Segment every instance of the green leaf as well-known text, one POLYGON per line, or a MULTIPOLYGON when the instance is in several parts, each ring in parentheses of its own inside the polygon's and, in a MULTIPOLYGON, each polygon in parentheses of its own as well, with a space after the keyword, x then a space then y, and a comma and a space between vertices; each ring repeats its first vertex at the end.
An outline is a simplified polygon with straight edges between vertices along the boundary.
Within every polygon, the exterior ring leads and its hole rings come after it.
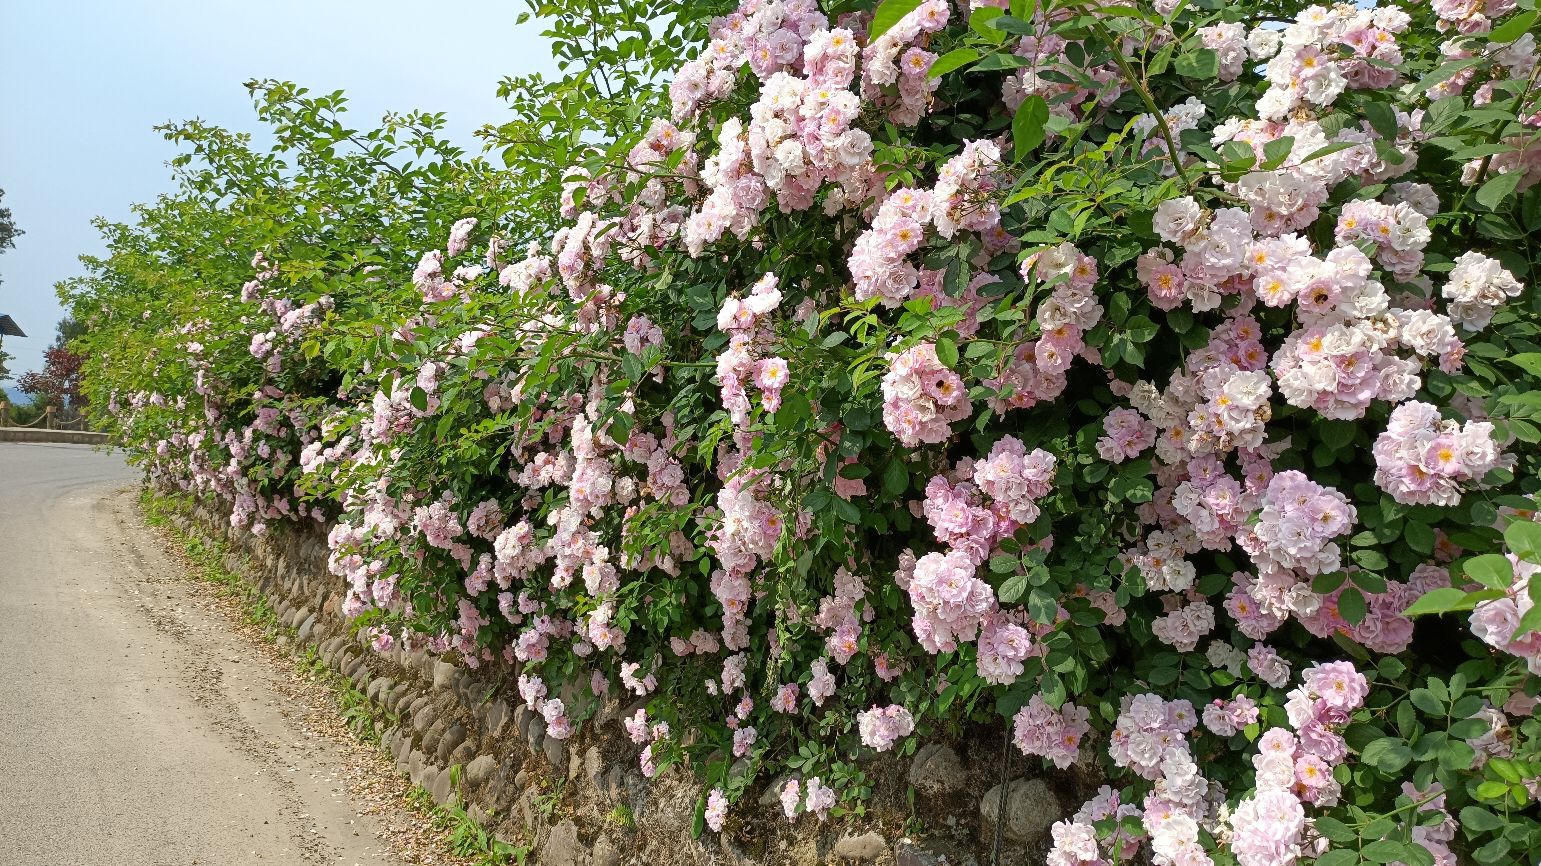
POLYGON ((1491 724, 1483 719, 1469 718, 1456 721, 1450 725, 1448 732, 1451 737, 1461 740, 1471 740, 1480 737, 1492 729, 1491 724))
POLYGON ((918 8, 923 0, 883 0, 875 12, 868 34, 868 43, 873 42, 890 29, 908 14, 918 8))
POLYGON ((1403 769, 1412 759, 1412 751, 1405 741, 1398 738, 1385 737, 1370 742, 1361 752, 1362 760, 1384 773, 1393 774, 1403 769))
POLYGON ((1356 626, 1363 622, 1367 613, 1367 605, 1364 595, 1356 588, 1351 587, 1343 591, 1338 599, 1339 613, 1350 626, 1356 626))
POLYGON ((883 491, 891 496, 898 496, 904 493, 909 485, 909 475, 907 469, 902 461, 894 458, 885 469, 882 481, 883 491))
POLYGON ((1355 563, 1364 568, 1374 570, 1384 569, 1388 563, 1385 555, 1374 549, 1362 549, 1353 552, 1351 556, 1355 563))
POLYGON ((1393 140, 1397 137, 1398 127, 1394 109, 1386 103, 1378 101, 1367 100, 1362 103, 1362 109, 1373 130, 1387 140, 1393 140))
POLYGON ((1435 532, 1425 523, 1409 520, 1404 528, 1403 536, 1410 549, 1421 554, 1428 555, 1433 552, 1436 540, 1435 532))
POLYGON ((1514 171, 1493 175, 1478 189, 1475 195, 1476 201, 1491 210, 1496 211, 1505 199, 1514 192, 1523 176, 1523 172, 1514 171))
MULTIPOLYGON (((1472 856, 1477 862, 1486 866, 1512 863, 1513 861, 1506 858, 1512 847, 1509 841, 1505 838, 1500 837, 1492 841, 1475 851, 1472 856)), ((1522 788, 1518 789, 1523 792, 1522 788)))
POLYGON ((1318 423, 1318 431, 1324 443, 1334 451, 1340 451, 1353 443, 1359 427, 1353 422, 1337 420, 1327 420, 1318 423))
POLYGON ((1145 316, 1137 315, 1129 318, 1125 324, 1125 329, 1131 341, 1135 343, 1144 343, 1154 339, 1159 332, 1159 327, 1145 316))
MULTIPOLYGON (((1522 616, 1517 624, 1513 638, 1517 640, 1527 635, 1531 632, 1541 630, 1541 603, 1533 603, 1529 610, 1522 616)), ((1541 591, 1537 589, 1537 582, 1533 581, 1531 585, 1531 595, 1533 602, 1537 593, 1541 591)))
POLYGON ((1451 61, 1444 63, 1418 81, 1412 89, 1418 92, 1426 92, 1438 84, 1454 76, 1467 69, 1487 61, 1486 57, 1478 56, 1451 61))
POLYGON ((979 59, 980 54, 977 50, 970 48, 959 48, 942 55, 932 65, 928 73, 929 78, 937 78, 975 62, 979 59))
POLYGON ((1036 622, 1047 624, 1053 622, 1054 618, 1058 611, 1058 605, 1056 599, 1047 591, 1041 588, 1033 588, 1028 596, 1028 609, 1031 616, 1036 622))
POLYGON ((1477 806, 1468 806, 1460 810, 1459 814, 1461 825, 1470 831, 1485 832, 1499 829, 1504 826, 1504 821, 1489 811, 1477 806))
POLYGON ((1528 563, 1541 564, 1541 524, 1522 519, 1516 519, 1511 522, 1504 532, 1505 546, 1514 554, 1528 563))
MULTIPOLYGON (((995 52, 984 57, 973 67, 973 71, 995 71, 1016 69, 1032 65, 1033 61, 1015 54, 1004 52, 995 52)), ((985 7, 978 11, 983 11, 994 7, 985 7)))
POLYGON ((1034 35, 1036 26, 1031 22, 1011 15, 1002 15, 994 18, 988 22, 988 27, 1016 35, 1034 35))
POLYGON ((1388 585, 1384 578, 1380 575, 1372 572, 1360 571, 1350 572, 1350 580, 1363 591, 1370 594, 1380 594, 1387 591, 1388 585))
POLYGON ((1536 376, 1541 376, 1541 353, 1535 352, 1517 354, 1505 359, 1509 363, 1513 364, 1536 376))
POLYGON ((1249 143, 1233 140, 1222 145, 1220 153, 1227 169, 1237 171, 1244 171, 1251 168, 1256 162, 1256 152, 1249 143))
POLYGON ((1505 796, 1508 791, 1508 786, 1506 783, 1494 780, 1488 780, 1479 784, 1476 789, 1476 796, 1481 799, 1486 800, 1496 800, 1505 796))
POLYGON ((1445 705, 1428 688, 1416 688, 1409 691, 1409 699, 1412 704, 1421 711, 1431 716, 1445 716, 1445 705))
POLYGON ((1323 816, 1316 819, 1316 829, 1324 837, 1330 841, 1337 842, 1351 842, 1357 840, 1358 836, 1356 831, 1341 821, 1327 816, 1323 816))
POLYGON ((412 406, 420 412, 427 412, 427 395, 423 388, 415 386, 409 394, 409 401, 412 406))
POLYGON ((1461 606, 1467 595, 1464 591, 1450 587, 1432 589, 1423 595, 1401 613, 1409 617, 1431 614, 1436 614, 1465 609, 1461 606))
POLYGON ((1028 96, 1018 108, 1013 118, 1012 129, 1016 157, 1019 161, 1044 141, 1045 135, 1044 124, 1049 116, 1049 109, 1043 97, 1035 94, 1028 96))
MULTIPOLYGON (((1328 851, 1313 861, 1313 866, 1356 866, 1360 861, 1359 854, 1356 850, 1336 848, 1328 851)), ((1358 838, 1354 836, 1349 839, 1340 841, 1351 841, 1358 838)))
POLYGON ((1291 136, 1284 136, 1270 141, 1264 144, 1264 161, 1260 167, 1264 170, 1272 170, 1278 168, 1288 157, 1292 150, 1295 139, 1291 136))
POLYGON ((997 593, 1000 603, 1005 604, 1013 604, 1019 600, 1028 587, 1028 580, 1026 574, 1016 574, 1007 579, 1001 586, 997 593))
POLYGON ((1509 783, 1518 783, 1522 781, 1523 776, 1513 760, 1506 758, 1497 758, 1489 760, 1489 767, 1495 771, 1500 778, 1509 783))
POLYGON ((1513 570, 1508 558, 1500 554, 1486 554, 1466 560, 1463 566, 1464 573, 1477 582, 1492 589, 1506 589, 1513 581, 1513 570))
POLYGON ((1404 863, 1408 866, 1435 866, 1435 861, 1433 853, 1423 845, 1417 844, 1407 844, 1404 850, 1404 863))
POLYGON ((1008 11, 999 7, 985 6, 973 10, 969 16, 969 28, 976 33, 987 38, 993 39, 997 42, 1002 41, 1001 31, 994 31, 989 28, 994 19, 1005 15, 1008 11))
POLYGON ((1174 65, 1175 71, 1180 75, 1187 78, 1208 79, 1215 78, 1219 71, 1219 60, 1218 55, 1213 49, 1201 48, 1193 52, 1184 54, 1177 59, 1174 65))
POLYGON ((839 497, 832 497, 832 504, 836 515, 847 524, 856 525, 861 524, 861 510, 853 503, 839 497))
POLYGON ((1370 843, 1361 849, 1361 858, 1373 863, 1390 863, 1396 861, 1403 861, 1407 860, 1406 849, 1406 843, 1399 840, 1389 839, 1381 839, 1370 843))
POLYGON ((937 340, 935 344, 935 352, 940 363, 944 366, 951 368, 957 364, 959 356, 957 347, 953 340, 943 337, 937 340))
POLYGON ((1515 41, 1525 34, 1536 21, 1539 14, 1533 10, 1518 14, 1501 25, 1494 28, 1488 35, 1488 42, 1493 43, 1507 43, 1515 41))
POLYGON ((1352 142, 1337 142, 1315 150, 1301 160, 1302 164, 1345 150, 1358 146, 1360 143, 1352 142))
POLYGON ((1321 594, 1331 593, 1343 585, 1347 578, 1347 573, 1343 571, 1336 571, 1318 575, 1313 579, 1311 587, 1313 592, 1321 594))
POLYGON ((1465 105, 1463 97, 1457 94, 1441 98, 1430 104, 1425 114, 1423 127, 1423 131, 1432 133, 1458 120, 1465 105))

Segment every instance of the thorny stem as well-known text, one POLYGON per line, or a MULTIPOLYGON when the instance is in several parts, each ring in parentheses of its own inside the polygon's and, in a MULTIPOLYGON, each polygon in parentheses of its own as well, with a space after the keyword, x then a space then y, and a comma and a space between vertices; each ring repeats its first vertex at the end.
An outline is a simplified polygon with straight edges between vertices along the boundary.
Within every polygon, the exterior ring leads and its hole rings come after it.
MULTIPOLYGON (((1475 180, 1467 186, 1454 210, 1454 214, 1463 211, 1472 192, 1481 186, 1491 165, 1493 154, 1483 156, 1475 180)), ((1537 80, 1538 74, 1541 74, 1541 64, 1533 68, 1525 86, 1515 97, 1510 111, 1517 117, 1537 80)), ((1497 124, 1488 137, 1487 143, 1491 144, 1498 143, 1509 123, 1505 121, 1497 124)), ((1474 219, 1467 231, 1467 240, 1469 245, 1475 231, 1476 223, 1474 219)))
POLYGON ((1144 82, 1137 76, 1127 60, 1123 55, 1112 35, 1102 23, 1098 22, 1093 25, 1098 34, 1108 47, 1126 82, 1135 90, 1154 119, 1168 151, 1169 157, 1179 177, 1190 194, 1194 191, 1194 185, 1181 161, 1176 143, 1164 113, 1159 109, 1144 82))

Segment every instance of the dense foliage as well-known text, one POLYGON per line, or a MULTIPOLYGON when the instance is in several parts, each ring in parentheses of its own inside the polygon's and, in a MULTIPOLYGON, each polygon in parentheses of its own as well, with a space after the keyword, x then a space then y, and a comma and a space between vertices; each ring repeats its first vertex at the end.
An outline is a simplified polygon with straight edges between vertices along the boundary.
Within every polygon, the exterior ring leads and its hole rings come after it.
POLYGON ((44 365, 42 370, 25 372, 17 381, 18 390, 30 397, 32 404, 60 408, 82 409, 84 403, 81 391, 81 374, 85 359, 69 347, 70 342, 79 337, 82 330, 74 320, 66 318, 57 323, 55 340, 44 352, 44 365))
POLYGON ((433 115, 394 116, 370 133, 344 127, 341 96, 254 84, 259 114, 278 134, 272 153, 197 122, 166 130, 189 147, 180 191, 106 232, 112 254, 64 293, 85 323, 86 393, 157 480, 224 500, 241 528, 312 519, 328 529, 334 571, 351 583, 347 611, 383 651, 402 643, 517 672, 519 692, 559 738, 583 725, 604 692, 659 697, 626 723, 649 775, 686 760, 707 777, 701 823, 718 831, 752 782, 776 778, 789 821, 859 810, 871 784, 853 758, 991 720, 1011 724, 1017 748, 1056 766, 1093 766, 1107 784, 1053 831, 1052 864, 1091 864, 1148 856, 1163 864, 1525 863, 1540 849, 1541 741, 1537 487, 1541 121, 1531 0, 1325 7, 1271 2, 844 2, 750 0, 704 30, 703 8, 683 6, 656 41, 632 6, 552 31, 570 78, 505 83, 518 118, 487 133, 513 172, 469 157, 442 140, 433 115))
MULTIPOLYGON (((25 233, 16 227, 10 208, 0 207, 0 254, 14 246, 14 237, 25 233)), ((3 338, 0 338, 0 382, 5 380, 10 376, 6 363, 14 357, 3 350, 3 338)), ((4 190, 0 190, 0 199, 4 198, 4 190)))

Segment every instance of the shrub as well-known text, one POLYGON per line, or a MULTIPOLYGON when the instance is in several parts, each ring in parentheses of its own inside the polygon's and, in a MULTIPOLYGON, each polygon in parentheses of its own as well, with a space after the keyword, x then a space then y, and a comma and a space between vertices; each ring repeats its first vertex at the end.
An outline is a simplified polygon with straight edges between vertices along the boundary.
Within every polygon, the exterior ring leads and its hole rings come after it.
MULTIPOLYGON (((329 528, 333 570, 351 585, 347 607, 383 650, 401 643, 517 671, 520 694, 560 738, 585 723, 599 694, 663 695, 626 723, 648 775, 687 759, 706 779, 697 822, 718 831, 753 780, 793 774, 781 797, 789 820, 842 813, 871 790, 851 757, 957 731, 965 721, 1011 723, 1018 748, 1057 766, 1094 765, 1107 785, 1053 832, 1055 865, 1152 857, 1156 863, 1519 863, 1541 846, 1537 820, 1541 608, 1534 606, 1538 344, 1534 252, 1541 230, 1534 10, 1512 3, 1359 8, 1256 4, 886 1, 875 9, 754 0, 713 23, 668 83, 668 118, 610 124, 563 178, 553 219, 554 180, 497 171, 438 140, 432 116, 397 118, 361 137, 333 119, 341 101, 271 84, 256 88, 262 115, 280 130, 280 155, 255 155, 240 138, 192 124, 172 129, 206 164, 133 227, 108 227, 112 256, 68 295, 91 330, 87 388, 156 480, 227 500, 238 527, 310 518, 329 528)), ((533 169, 545 158, 526 137, 509 158, 533 169)), ((643 73, 639 103, 664 103, 643 73)))

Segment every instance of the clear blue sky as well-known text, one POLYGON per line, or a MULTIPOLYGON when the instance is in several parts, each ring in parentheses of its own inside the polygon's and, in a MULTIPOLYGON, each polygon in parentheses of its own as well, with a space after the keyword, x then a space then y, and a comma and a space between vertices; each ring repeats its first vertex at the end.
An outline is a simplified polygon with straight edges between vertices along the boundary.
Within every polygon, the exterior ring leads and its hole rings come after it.
POLYGON ((5 339, 13 377, 39 366, 60 314, 53 283, 82 272, 76 256, 103 251, 91 218, 128 219, 132 203, 149 201, 172 187, 167 163, 176 151, 151 128, 161 122, 198 117, 233 129, 255 131, 256 123, 243 82, 254 77, 292 80, 319 92, 346 90, 355 124, 364 126, 388 110, 445 111, 455 140, 474 150, 479 146, 470 131, 509 116, 494 91, 501 76, 555 70, 536 23, 515 25, 523 0, 463 0, 453 3, 392 0, 73 0, 0 0, 0 190, 24 235, 0 257, 0 313, 12 313, 30 337, 5 339))

